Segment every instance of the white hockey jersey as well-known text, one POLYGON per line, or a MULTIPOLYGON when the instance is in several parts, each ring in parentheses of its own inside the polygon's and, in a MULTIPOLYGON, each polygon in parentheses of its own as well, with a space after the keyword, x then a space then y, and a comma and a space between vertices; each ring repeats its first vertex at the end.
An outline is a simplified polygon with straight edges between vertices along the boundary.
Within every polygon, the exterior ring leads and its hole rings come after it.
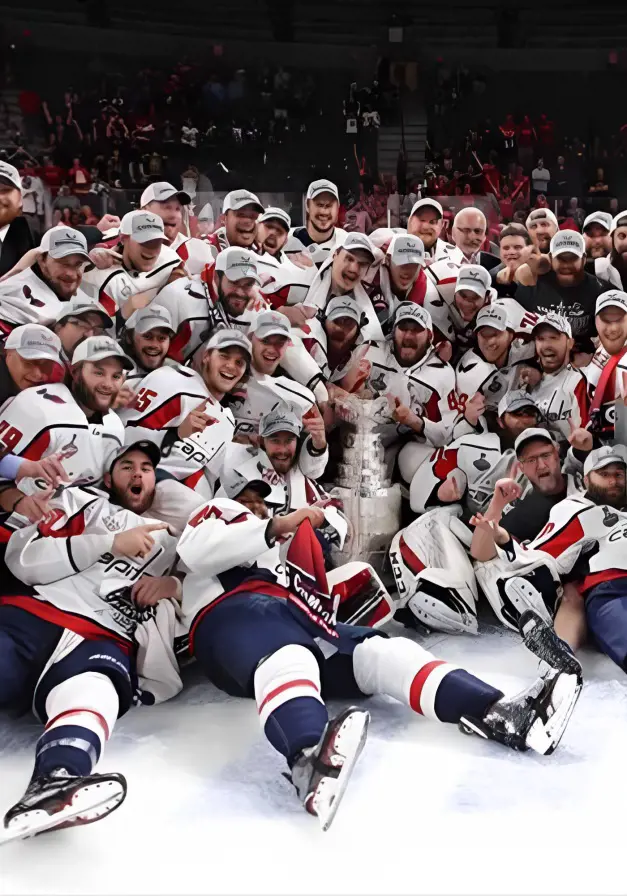
POLYGON ((13 453, 31 460, 35 460, 61 452, 63 465, 73 484, 98 483, 108 468, 111 458, 120 446, 124 444, 124 427, 118 414, 112 411, 106 414, 98 421, 90 422, 65 385, 53 384, 24 390, 6 402, 0 410, 0 443, 13 453))
MULTIPOLYGON (((0 284, 0 329, 7 333, 16 326, 31 323, 46 325, 53 323, 62 307, 63 302, 37 272, 36 266, 13 275, 0 284), (8 326, 2 326, 3 321, 8 326)), ((90 298, 80 287, 74 296, 88 302, 90 298)))
MULTIPOLYGON (((458 405, 455 387, 455 375, 452 367, 440 359, 432 346, 422 359, 410 367, 402 367, 395 357, 391 340, 382 343, 369 345, 364 361, 371 366, 364 386, 377 396, 386 395, 397 397, 415 413, 426 421, 423 434, 425 440, 436 447, 449 442, 458 410, 458 405)), ((395 422, 391 415, 382 434, 384 441, 389 444, 401 436, 411 434, 411 430, 395 422)))
POLYGON ((115 534, 151 522, 158 522, 111 504, 108 499, 86 490, 72 488, 61 490, 58 497, 51 499, 51 513, 41 522, 17 530, 12 534, 6 549, 5 562, 11 573, 27 587, 18 600, 9 601, 90 639, 109 635, 123 642, 132 642, 137 625, 155 616, 155 607, 139 608, 130 598, 130 588, 143 575, 160 576, 168 573, 176 557, 176 538, 165 529, 153 531, 154 547, 146 558, 129 557, 112 552, 115 534))
POLYGON ((501 369, 484 359, 476 348, 467 350, 458 363, 455 370, 457 389, 460 405, 464 406, 466 401, 479 392, 485 397, 487 410, 495 411, 501 398, 509 391, 517 387, 520 366, 535 355, 535 344, 516 339, 511 344, 506 363, 501 369))
POLYGON ((530 395, 543 413, 548 429, 555 433, 560 440, 567 440, 573 428, 586 427, 588 420, 588 406, 587 383, 581 372, 567 365, 554 374, 543 374, 540 384, 528 390, 530 395))
MULTIPOLYGON (((365 341, 382 341, 384 337, 383 330, 375 309, 363 283, 359 283, 347 294, 354 299, 364 316, 364 322, 361 327, 362 336, 365 341)), ((323 312, 332 296, 331 259, 318 272, 304 300, 303 305, 323 312)))
POLYGON ((220 473, 227 445, 232 441, 235 425, 232 412, 224 407, 211 396, 201 376, 189 368, 164 366, 148 374, 140 384, 133 404, 119 412, 126 426, 126 443, 131 444, 140 439, 149 439, 161 447, 162 457, 158 468, 207 497, 213 494, 213 486, 220 473), (178 427, 190 412, 206 402, 206 413, 215 420, 202 431, 183 439, 178 437, 178 427))
POLYGON ((165 245, 161 250, 153 268, 147 272, 139 272, 126 269, 122 264, 103 270, 94 267, 86 271, 83 278, 84 291, 101 304, 110 315, 114 316, 117 310, 121 309, 129 298, 138 294, 152 291, 155 295, 158 290, 165 286, 172 272, 181 263, 178 255, 165 245))
POLYGON ((179 259, 183 264, 188 275, 193 278, 197 278, 204 271, 207 266, 211 266, 215 260, 210 246, 207 241, 198 238, 186 236, 185 234, 179 232, 171 244, 169 248, 175 252, 179 259))
POLYGON ((351 371, 355 369, 368 352, 368 343, 364 342, 360 331, 355 345, 352 350, 338 366, 331 368, 328 356, 328 343, 326 333, 322 324, 317 318, 311 318, 308 323, 297 329, 298 336, 306 350, 326 381, 333 383, 338 383, 351 371))
POLYGON ((300 241, 304 247, 303 251, 309 253, 314 264, 319 267, 325 263, 338 247, 342 245, 348 232, 339 227, 335 227, 331 236, 328 240, 318 243, 313 241, 309 235, 305 226, 293 227, 289 234, 300 241))

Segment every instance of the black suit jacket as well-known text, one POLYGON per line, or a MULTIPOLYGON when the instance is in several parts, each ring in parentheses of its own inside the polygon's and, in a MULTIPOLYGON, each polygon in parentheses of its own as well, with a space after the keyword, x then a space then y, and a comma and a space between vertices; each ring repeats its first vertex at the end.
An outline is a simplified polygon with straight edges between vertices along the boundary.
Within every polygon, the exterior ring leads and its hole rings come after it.
POLYGON ((27 251, 34 247, 34 240, 26 219, 22 217, 17 217, 10 225, 4 240, 0 246, 0 277, 8 272, 21 258, 27 251))
POLYGON ((491 253, 482 251, 480 254, 479 264, 486 269, 490 271, 495 267, 501 264, 500 258, 496 256, 491 253))

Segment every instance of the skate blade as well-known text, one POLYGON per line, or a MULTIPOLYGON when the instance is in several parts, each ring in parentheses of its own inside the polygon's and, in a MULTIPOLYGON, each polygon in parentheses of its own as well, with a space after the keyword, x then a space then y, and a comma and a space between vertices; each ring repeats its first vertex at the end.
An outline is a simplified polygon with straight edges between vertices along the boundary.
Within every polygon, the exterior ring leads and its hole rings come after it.
POLYGON ((531 611, 536 614, 545 622, 552 624, 552 619, 539 591, 525 579, 521 577, 516 577, 506 580, 503 587, 514 608, 519 612, 521 616, 527 611, 531 611))
POLYGON ((346 744, 346 759, 337 778, 326 777, 320 783, 314 799, 314 806, 322 831, 327 831, 333 822, 353 770, 365 744, 370 717, 369 712, 354 712, 344 723, 340 730, 344 729, 342 738, 346 744))
POLYGON ((563 673, 577 676, 581 679, 582 670, 579 661, 570 651, 565 643, 556 634, 551 623, 537 617, 533 611, 528 611, 520 618, 520 631, 527 649, 551 668, 563 673))
POLYGON ((92 823, 108 815, 121 805, 127 793, 121 782, 115 780, 85 786, 76 791, 70 804, 52 815, 42 810, 34 810, 23 813, 11 821, 6 828, 6 835, 0 838, 0 846, 16 840, 28 839, 45 832, 92 823), (107 787, 106 795, 98 792, 107 787))
POLYGON ((526 742, 527 747, 542 755, 551 755, 559 744, 564 733, 579 697, 582 687, 576 675, 561 674, 555 686, 553 696, 559 687, 561 693, 559 705, 546 723, 540 717, 535 721, 527 733, 526 742))

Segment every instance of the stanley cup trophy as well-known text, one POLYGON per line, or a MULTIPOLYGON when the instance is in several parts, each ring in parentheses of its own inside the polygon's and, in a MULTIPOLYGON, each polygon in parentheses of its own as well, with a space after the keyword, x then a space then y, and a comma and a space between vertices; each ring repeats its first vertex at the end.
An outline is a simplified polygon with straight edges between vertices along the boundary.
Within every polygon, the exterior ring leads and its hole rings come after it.
POLYGON ((343 549, 334 551, 333 558, 338 565, 355 560, 370 563, 383 579, 391 577, 391 572, 387 567, 387 556, 391 541, 400 528, 401 493, 399 484, 392 485, 380 432, 380 424, 389 418, 387 398, 361 399, 353 395, 349 395, 336 403, 336 415, 340 422, 340 435, 342 454, 335 486, 329 491, 342 501, 345 514, 352 529, 343 549))

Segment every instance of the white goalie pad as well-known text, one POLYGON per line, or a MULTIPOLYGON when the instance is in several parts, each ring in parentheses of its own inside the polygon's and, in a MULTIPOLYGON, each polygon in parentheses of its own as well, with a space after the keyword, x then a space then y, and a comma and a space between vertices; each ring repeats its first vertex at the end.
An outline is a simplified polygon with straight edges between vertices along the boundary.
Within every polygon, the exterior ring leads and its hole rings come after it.
POLYGON ((337 613, 337 621, 350 624, 378 628, 391 619, 396 609, 395 602, 371 565, 360 561, 352 561, 334 569, 327 573, 327 579, 332 595, 340 598, 337 613))
POLYGON ((390 550, 390 559, 400 599, 400 605, 408 607, 419 622, 431 629, 453 634, 464 633, 477 634, 476 602, 477 588, 472 565, 463 546, 451 530, 451 522, 458 523, 457 516, 461 508, 435 508, 425 513, 394 537, 390 550))
POLYGON ((551 623, 562 591, 559 576, 550 556, 544 554, 544 559, 536 557, 524 565, 519 559, 513 564, 498 557, 486 562, 475 562, 476 580, 498 619, 506 626, 518 632, 518 619, 525 610, 533 610, 546 621, 551 623))

